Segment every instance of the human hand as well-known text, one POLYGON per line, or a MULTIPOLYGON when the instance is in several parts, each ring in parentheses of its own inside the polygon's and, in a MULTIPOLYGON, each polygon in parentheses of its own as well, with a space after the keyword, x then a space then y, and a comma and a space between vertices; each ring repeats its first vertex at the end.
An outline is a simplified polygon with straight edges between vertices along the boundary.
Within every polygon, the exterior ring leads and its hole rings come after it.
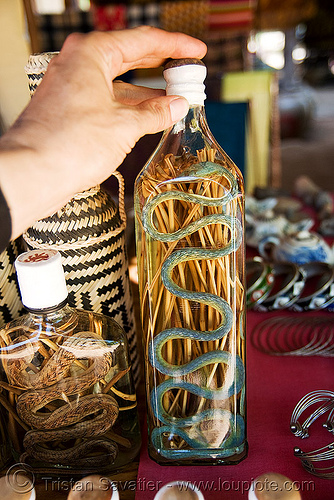
POLYGON ((12 237, 16 237, 36 220, 52 214, 61 207, 75 194, 102 182, 118 167, 139 138, 148 133, 153 133, 166 129, 187 113, 188 105, 184 99, 164 95, 163 91, 135 87, 114 80, 125 72, 135 68, 158 67, 166 58, 203 57, 207 47, 200 41, 181 33, 170 33, 154 28, 142 27, 134 29, 107 33, 95 32, 87 35, 73 34, 66 41, 59 55, 53 58, 46 73, 31 102, 14 125, 0 141, 0 152, 2 160, 0 171, 0 184, 9 205, 12 217, 12 237))

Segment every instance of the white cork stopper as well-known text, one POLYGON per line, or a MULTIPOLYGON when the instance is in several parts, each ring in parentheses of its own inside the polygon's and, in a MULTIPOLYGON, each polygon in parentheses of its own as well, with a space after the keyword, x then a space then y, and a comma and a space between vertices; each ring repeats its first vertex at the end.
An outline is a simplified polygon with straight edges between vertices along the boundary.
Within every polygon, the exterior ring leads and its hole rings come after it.
POLYGON ((176 95, 184 97, 188 100, 189 105, 203 105, 206 97, 204 81, 206 77, 207 71, 206 66, 198 60, 193 63, 191 59, 189 60, 174 60, 167 64, 163 73, 164 78, 166 82, 166 95, 176 95))
POLYGON ((35 479, 34 473, 31 467, 24 463, 18 463, 9 467, 6 473, 7 474, 0 479, 1 500, 36 500, 36 492, 34 487, 35 479))
POLYGON ((271 472, 258 476, 252 483, 248 495, 248 500, 301 500, 301 496, 296 483, 284 475, 277 473, 271 472))
POLYGON ((166 484, 158 491, 153 500, 204 500, 204 497, 202 493, 195 484, 188 481, 176 480, 178 481, 173 481, 166 484))
POLYGON ((60 253, 54 250, 33 250, 19 255, 15 262, 15 266, 23 305, 28 309, 37 310, 50 308, 56 306, 66 300, 68 295, 64 273, 61 261, 60 253))

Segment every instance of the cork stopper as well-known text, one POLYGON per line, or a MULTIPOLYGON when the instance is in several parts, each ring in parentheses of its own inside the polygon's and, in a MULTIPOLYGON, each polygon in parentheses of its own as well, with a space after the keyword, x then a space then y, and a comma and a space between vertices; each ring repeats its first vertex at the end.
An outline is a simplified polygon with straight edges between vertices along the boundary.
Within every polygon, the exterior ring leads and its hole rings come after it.
POLYGON ((168 59, 165 64, 164 66, 164 70, 177 67, 188 65, 196 65, 205 66, 205 65, 202 60, 195 58, 185 58, 181 59, 168 59))
POLYGON ((301 496, 298 490, 298 486, 292 480, 285 476, 274 472, 272 472, 263 474, 255 479, 253 482, 248 496, 249 500, 301 500, 301 496))
POLYGON ((29 474, 28 476, 23 466, 21 471, 19 468, 20 464, 15 464, 15 466, 12 466, 10 472, 0 479, 1 500, 36 500, 36 492, 34 486, 34 476, 29 474))
POLYGON ((173 481, 166 484, 158 491, 153 500, 204 500, 204 497, 202 493, 196 486, 196 485, 188 481, 183 481, 179 480, 177 481, 173 481))
POLYGON ((119 500, 120 497, 118 491, 116 483, 113 482, 105 477, 96 475, 91 475, 77 481, 74 485, 66 500, 119 500))
POLYGON ((166 83, 166 95, 176 95, 184 97, 188 100, 189 105, 203 105, 206 97, 204 82, 207 72, 206 67, 201 60, 197 59, 185 58, 187 59, 172 59, 167 62, 163 73, 166 83))
POLYGON ((44 75, 47 69, 48 65, 52 58, 60 52, 44 52, 46 53, 35 54, 31 54, 25 67, 25 71, 27 75, 28 79, 30 95, 31 96, 33 95, 36 89, 41 82, 44 75))

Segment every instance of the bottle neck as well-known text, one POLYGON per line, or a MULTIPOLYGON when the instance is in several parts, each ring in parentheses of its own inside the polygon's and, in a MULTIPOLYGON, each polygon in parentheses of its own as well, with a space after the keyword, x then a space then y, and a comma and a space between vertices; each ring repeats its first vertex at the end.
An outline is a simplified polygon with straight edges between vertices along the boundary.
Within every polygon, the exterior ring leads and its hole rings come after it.
POLYGON ((31 314, 40 315, 47 315, 62 310, 67 304, 68 306, 68 299, 66 298, 65 300, 58 304, 54 306, 49 307, 40 309, 30 308, 26 307, 27 311, 31 313, 31 314))
POLYGON ((202 133, 208 129, 204 105, 190 105, 187 115, 174 125, 171 130, 171 133, 178 134, 183 131, 192 134, 197 132, 202 133))
POLYGON ((39 310, 33 309, 27 309, 29 315, 35 324, 47 324, 52 325, 52 329, 51 328, 50 333, 54 333, 52 330, 54 328, 61 329, 63 333, 66 333, 66 325, 72 328, 75 314, 75 309, 69 306, 66 300, 56 306, 44 309, 39 310))

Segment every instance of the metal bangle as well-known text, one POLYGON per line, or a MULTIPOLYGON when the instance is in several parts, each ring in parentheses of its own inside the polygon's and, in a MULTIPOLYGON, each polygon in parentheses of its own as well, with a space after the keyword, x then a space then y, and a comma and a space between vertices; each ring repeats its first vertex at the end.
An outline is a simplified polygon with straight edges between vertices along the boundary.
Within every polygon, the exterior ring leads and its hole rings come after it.
POLYGON ((275 293, 270 293, 266 299, 256 304, 254 308, 258 311, 264 311, 279 310, 290 307, 291 305, 295 303, 300 296, 304 287, 304 275, 300 270, 296 264, 289 262, 279 262, 273 264, 274 283, 277 282, 278 278, 282 276, 282 284, 281 289, 275 292, 275 284, 272 290, 275 293))
POLYGON ((334 357, 334 324, 333 319, 325 316, 293 315, 295 316, 275 316, 255 325, 250 336, 252 345, 259 350, 270 355, 307 356, 313 356, 334 357))
POLYGON ((334 434, 334 406, 333 408, 329 413, 329 414, 325 423, 323 423, 323 427, 327 429, 330 432, 334 434))
POLYGON ((305 283, 304 292, 306 291, 308 285, 315 277, 319 277, 316 285, 316 289, 307 295, 301 294, 301 295, 293 306, 292 309, 296 311, 313 310, 317 310, 326 308, 334 302, 334 287, 333 283, 334 279, 334 267, 327 263, 323 262, 311 262, 302 265, 298 268, 305 274, 305 283))
MULTIPOLYGON (((308 430, 311 424, 320 416, 329 411, 329 414, 326 421, 323 425, 329 432, 333 432, 334 408, 334 391, 318 390, 310 393, 303 397, 298 403, 292 413, 290 424, 290 428, 294 435, 303 439, 309 436, 308 430), (301 425, 298 419, 307 408, 316 403, 321 403, 301 425)), ((320 467, 315 463, 320 462, 326 462, 334 459, 334 442, 318 449, 307 452, 302 451, 299 447, 294 447, 294 455, 300 459, 303 467, 310 473, 316 476, 328 479, 334 479, 334 465, 320 467)))
POLYGON ((302 465, 306 471, 313 475, 326 479, 334 479, 334 465, 324 467, 320 467, 316 466, 314 462, 323 462, 334 459, 334 441, 325 446, 318 449, 307 452, 302 451, 300 448, 296 447, 294 449, 294 455, 301 459, 302 465))
POLYGON ((246 281, 247 285, 246 300, 246 304, 248 308, 253 307, 255 303, 260 303, 268 296, 272 289, 274 284, 274 278, 271 265, 259 257, 255 257, 254 259, 250 259, 246 261, 246 281))
POLYGON ((300 400, 293 411, 290 422, 290 430, 294 435, 303 439, 309 437, 308 429, 315 420, 323 414, 334 408, 334 391, 319 390, 309 393, 300 400), (300 423, 298 419, 305 410, 310 406, 320 402, 323 403, 316 408, 304 422, 300 423))

